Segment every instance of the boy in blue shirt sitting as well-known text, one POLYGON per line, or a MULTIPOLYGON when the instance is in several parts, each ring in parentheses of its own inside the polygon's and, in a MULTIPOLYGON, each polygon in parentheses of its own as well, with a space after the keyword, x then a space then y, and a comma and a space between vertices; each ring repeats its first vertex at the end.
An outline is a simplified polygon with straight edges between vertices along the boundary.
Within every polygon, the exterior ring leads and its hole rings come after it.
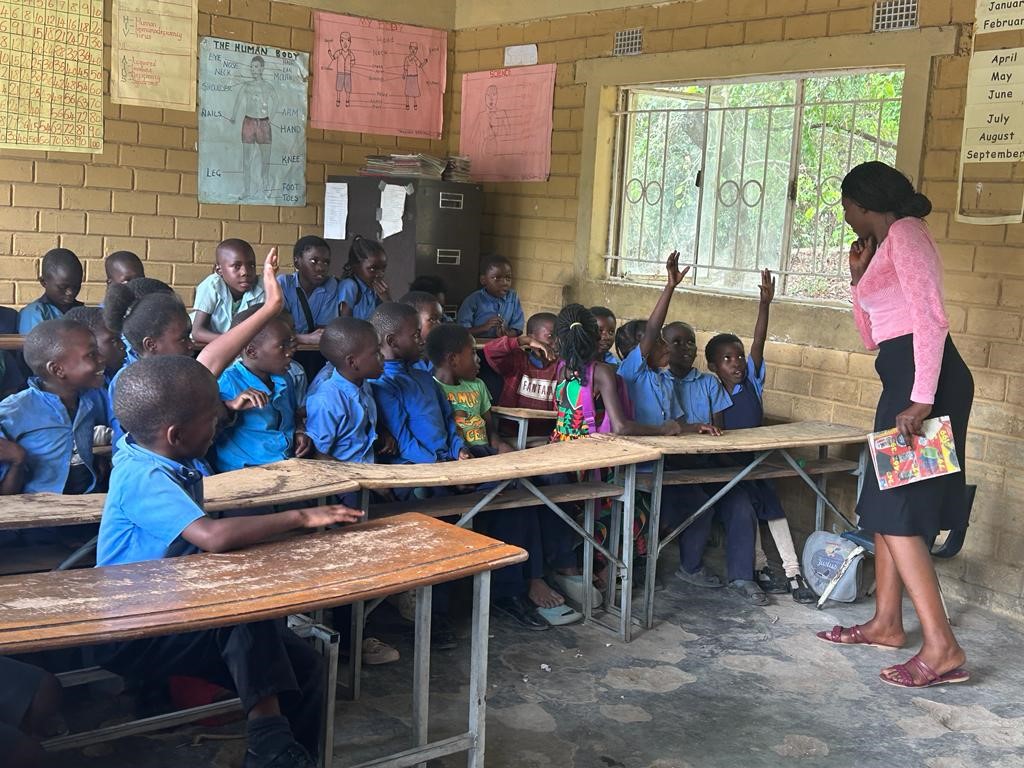
POLYGON ((321 237, 310 235, 299 239, 293 247, 294 272, 277 278, 283 292, 285 305, 294 320, 295 331, 298 342, 304 344, 317 344, 323 328, 332 320, 339 316, 338 280, 330 275, 331 257, 330 246, 321 237))
MULTIPOLYGON (((116 456, 98 537, 97 566, 107 566, 205 552, 224 552, 262 542, 286 532, 360 520, 362 512, 343 506, 320 507, 255 516, 211 518, 203 511, 203 476, 208 472, 201 458, 210 449, 222 411, 216 380, 200 363, 186 356, 146 357, 124 371, 115 394, 115 412, 127 431, 116 456)), ((312 646, 288 632, 282 619, 109 644, 97 649, 98 663, 116 673, 149 680, 175 675, 195 676, 236 691, 247 715, 248 747, 242 768, 314 768, 321 727, 323 691, 322 661, 312 646)))
POLYGON ((264 303, 265 299, 264 285, 256 266, 256 258, 252 246, 246 241, 236 238, 223 240, 216 248, 214 273, 200 282, 196 289, 192 319, 192 337, 196 342, 209 343, 228 330, 235 315, 251 306, 264 303))
MULTIPOLYGON (((233 422, 224 427, 215 439, 213 455, 216 471, 223 472, 271 463, 294 457, 302 458, 311 454, 312 446, 307 435, 298 429, 299 404, 289 371, 296 340, 289 319, 283 314, 269 320, 263 327, 244 347, 240 357, 219 376, 218 383, 221 399, 232 404, 231 408, 235 413, 233 422)), ((232 325, 236 327, 255 314, 263 305, 255 305, 235 316, 232 325)))
MULTIPOLYGON (((765 377, 764 350, 767 337, 770 305, 774 297, 775 281, 769 270, 762 271, 759 306, 749 357, 745 353, 743 342, 734 334, 718 334, 706 344, 705 353, 709 370, 717 376, 730 396, 732 404, 721 413, 725 428, 732 430, 762 426, 764 413, 762 400, 765 377)), ((767 480, 743 481, 739 488, 747 492, 759 518, 766 521, 781 558, 786 580, 780 583, 769 565, 761 543, 759 529, 755 550, 755 575, 760 586, 768 593, 791 593, 796 602, 813 604, 818 598, 804 580, 790 529, 781 504, 771 482, 767 480)), ((721 457, 725 463, 736 464, 739 456, 728 455, 721 457)), ((751 459, 751 455, 742 457, 741 461, 744 465, 751 459)))
POLYGON ((46 320, 59 319, 71 308, 82 305, 77 299, 83 280, 83 267, 75 253, 67 248, 56 248, 50 250, 43 256, 39 281, 45 291, 41 297, 23 307, 18 314, 18 334, 26 335, 37 325, 46 320))
MULTIPOLYGON (((44 492, 74 494, 88 493, 96 489, 98 478, 93 453, 94 437, 109 432, 110 415, 104 390, 104 367, 94 336, 85 326, 70 320, 46 320, 35 327, 24 340, 24 357, 35 376, 29 380, 29 388, 0 401, 0 433, 21 446, 26 454, 21 493, 44 492)), ((0 465, 0 472, 6 474, 6 465, 0 465)))
POLYGON ((481 288, 468 296, 461 305, 457 314, 457 322, 468 329, 476 338, 495 338, 499 336, 518 336, 524 331, 525 319, 517 293, 512 287, 512 265, 506 257, 494 255, 481 259, 479 277, 481 288))

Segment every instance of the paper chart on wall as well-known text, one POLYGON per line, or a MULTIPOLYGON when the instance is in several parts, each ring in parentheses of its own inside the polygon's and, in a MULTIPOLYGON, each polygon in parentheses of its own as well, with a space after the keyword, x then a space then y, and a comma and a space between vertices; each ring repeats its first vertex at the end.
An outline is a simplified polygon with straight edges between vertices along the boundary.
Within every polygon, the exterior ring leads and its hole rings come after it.
POLYGON ((195 109, 196 85, 196 55, 198 8, 197 0, 114 0, 112 7, 110 93, 112 102, 125 104, 191 111, 195 109))
POLYGON ((346 233, 348 210, 348 183, 327 182, 325 186, 324 217, 324 238, 344 241, 347 237, 346 233))
POLYGON ((447 32, 440 30, 318 11, 314 13, 313 86, 311 125, 315 128, 437 139, 442 135, 443 99, 446 82, 447 32))
POLYGON ((534 66, 469 73, 463 76, 461 119, 460 153, 471 157, 473 179, 485 181, 541 181, 547 179, 550 169, 553 93, 556 64, 534 66))
POLYGON ((198 189, 200 202, 262 205, 305 206, 305 182, 308 54, 266 46, 204 37, 200 43, 198 142, 198 189))
POLYGON ((103 150, 103 0, 5 0, 0 3, 0 148, 99 153, 103 150))

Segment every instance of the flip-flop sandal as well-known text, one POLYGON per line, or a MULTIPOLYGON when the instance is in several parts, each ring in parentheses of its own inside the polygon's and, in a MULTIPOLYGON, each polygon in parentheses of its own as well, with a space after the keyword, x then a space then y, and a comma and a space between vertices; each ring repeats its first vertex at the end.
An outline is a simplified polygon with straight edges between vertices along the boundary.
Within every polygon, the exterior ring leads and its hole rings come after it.
MULTIPOLYGON (((582 575, 576 574, 556 574, 552 578, 557 589, 565 596, 574 602, 579 605, 583 605, 584 584, 582 575)), ((591 605, 596 608, 603 603, 603 594, 595 587, 591 586, 591 605)))
POLYGON ((970 673, 960 667, 940 675, 922 660, 916 655, 903 664, 897 664, 888 668, 896 673, 898 680, 889 679, 884 673, 885 669, 879 676, 884 683, 897 687, 906 688, 924 688, 942 685, 963 683, 970 680, 970 673), (924 682, 916 682, 909 668, 912 663, 924 678, 924 682))
POLYGON ((845 628, 839 625, 835 625, 830 631, 820 631, 815 634, 817 638, 827 643, 846 646, 859 645, 889 650, 898 650, 903 646, 895 646, 871 642, 863 634, 859 625, 854 625, 848 628, 845 628), (848 631, 853 641, 843 641, 842 634, 844 630, 848 631))
POLYGON ((536 612, 545 620, 553 626, 562 626, 576 623, 583 620, 583 615, 564 603, 563 605, 548 608, 540 607, 536 607, 536 612))

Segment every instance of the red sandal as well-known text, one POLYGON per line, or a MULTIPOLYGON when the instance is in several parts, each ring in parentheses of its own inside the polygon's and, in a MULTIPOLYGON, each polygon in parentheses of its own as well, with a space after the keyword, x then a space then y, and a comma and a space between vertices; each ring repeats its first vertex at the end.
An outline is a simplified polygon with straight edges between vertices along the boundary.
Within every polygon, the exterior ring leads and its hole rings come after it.
POLYGON ((962 683, 970 680, 970 673, 960 667, 939 675, 916 654, 905 663, 893 665, 879 675, 882 681, 892 686, 904 688, 925 688, 941 685, 962 683), (910 670, 910 665, 914 665, 918 671, 924 678, 924 682, 916 682, 910 670), (887 670, 895 671, 898 679, 894 680, 884 675, 887 670))
POLYGON ((875 643, 867 639, 863 633, 859 625, 854 625, 848 628, 845 628, 839 625, 835 625, 829 632, 821 631, 816 633, 817 638, 827 643, 841 645, 861 645, 889 650, 899 650, 902 646, 897 646, 875 643), (848 631, 852 641, 843 641, 842 634, 844 631, 848 631))

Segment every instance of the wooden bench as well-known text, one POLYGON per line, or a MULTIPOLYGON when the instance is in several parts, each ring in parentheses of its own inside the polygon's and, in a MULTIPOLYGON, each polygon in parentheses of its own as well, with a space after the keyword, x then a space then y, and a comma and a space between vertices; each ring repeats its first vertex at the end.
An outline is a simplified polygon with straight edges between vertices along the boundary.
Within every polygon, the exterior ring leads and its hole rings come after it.
MULTIPOLYGON (((803 421, 726 432, 722 436, 686 435, 671 437, 617 437, 600 435, 593 438, 599 441, 626 441, 656 449, 662 454, 651 475, 642 479, 640 484, 651 493, 651 514, 648 523, 648 550, 656 559, 671 542, 702 515, 710 511, 718 500, 742 480, 764 478, 799 477, 816 496, 816 528, 823 528, 825 509, 829 509, 848 523, 852 524, 827 496, 827 476, 838 471, 858 476, 858 491, 863 477, 866 459, 863 449, 857 462, 829 457, 829 448, 866 443, 866 430, 844 425, 812 421, 803 421), (667 536, 660 536, 660 518, 663 485, 721 483, 722 487, 667 536), (708 455, 753 452, 750 462, 733 467, 664 471, 665 455, 708 455), (802 448, 817 448, 818 458, 809 462, 798 460, 790 452, 802 448), (767 465, 766 460, 776 453, 782 462, 767 465)), ((655 567, 648 567, 643 594, 643 626, 650 628, 654 622, 655 567)))
MULTIPOLYGON (((413 705, 413 747, 373 765, 409 765, 468 750, 470 766, 483 767, 490 570, 526 560, 525 551, 414 513, 294 538, 224 554, 203 554, 108 567, 0 578, 0 654, 14 654, 200 630, 314 611, 416 589, 417 599, 413 705), (465 734, 434 742, 428 740, 430 602, 432 585, 469 576, 474 577, 471 664, 469 691, 469 726, 465 734)), ((49 740, 47 749, 61 749, 167 727, 170 722, 183 722, 181 713, 168 718, 151 718, 130 728, 120 726, 49 740)), ((337 635, 333 636, 322 756, 325 767, 332 764, 337 635)), ((210 716, 209 706, 188 718, 210 716)))
MULTIPOLYGON (((374 514, 393 514, 403 509, 421 511, 434 516, 460 516, 457 525, 468 526, 477 514, 485 509, 512 508, 541 503, 558 516, 584 540, 584 584, 590 584, 593 574, 593 552, 600 551, 614 571, 624 575, 632 570, 632 547, 625 546, 619 555, 620 531, 632 531, 635 512, 636 465, 659 459, 661 451, 625 441, 597 441, 588 439, 541 446, 517 452, 464 461, 417 465, 337 464, 343 474, 358 481, 363 489, 363 508, 374 514), (449 486, 475 486, 484 484, 492 485, 487 491, 426 501, 412 500, 399 504, 369 506, 369 491, 381 489, 449 486), (530 479, 554 473, 570 473, 609 468, 615 470, 614 483, 589 482, 539 486, 530 479), (593 535, 598 498, 610 498, 616 506, 608 541, 600 544, 593 535), (584 501, 584 523, 582 527, 561 505, 576 501, 584 501), (508 489, 515 482, 519 488, 508 489)), ((604 611, 615 620, 609 625, 595 617, 589 590, 584 590, 583 614, 586 618, 616 633, 626 643, 632 638, 631 593, 624 589, 618 606, 614 578, 609 578, 604 611)))
POLYGON ((521 450, 527 447, 528 441, 528 429, 531 422, 557 422, 558 415, 557 411, 525 408, 515 408, 500 406, 493 406, 490 411, 500 420, 510 421, 517 426, 516 448, 521 450))

